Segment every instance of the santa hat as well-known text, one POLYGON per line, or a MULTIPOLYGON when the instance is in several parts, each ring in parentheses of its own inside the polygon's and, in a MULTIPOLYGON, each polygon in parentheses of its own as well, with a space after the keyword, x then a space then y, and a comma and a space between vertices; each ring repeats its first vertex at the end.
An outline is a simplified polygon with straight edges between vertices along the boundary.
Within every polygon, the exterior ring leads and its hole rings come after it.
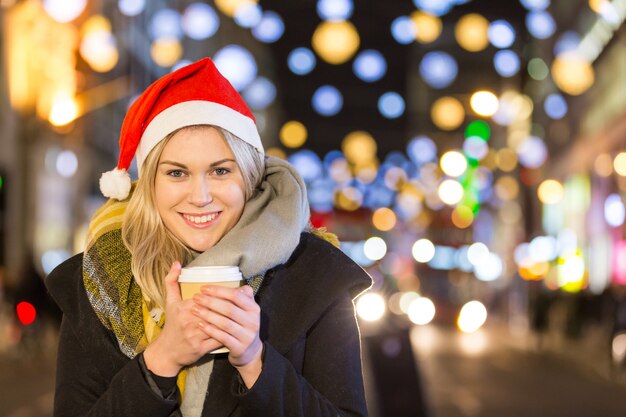
POLYGON ((100 187, 104 196, 120 200, 127 198, 131 187, 131 180, 128 173, 133 157, 137 156, 137 164, 139 171, 146 157, 154 147, 170 133, 182 127, 203 124, 219 126, 253 146, 263 155, 263 148, 252 113, 236 90, 219 72, 213 62, 208 57, 161 77, 146 89, 136 100, 129 109, 123 122, 120 135, 120 152, 117 168, 103 174, 100 180, 100 187))

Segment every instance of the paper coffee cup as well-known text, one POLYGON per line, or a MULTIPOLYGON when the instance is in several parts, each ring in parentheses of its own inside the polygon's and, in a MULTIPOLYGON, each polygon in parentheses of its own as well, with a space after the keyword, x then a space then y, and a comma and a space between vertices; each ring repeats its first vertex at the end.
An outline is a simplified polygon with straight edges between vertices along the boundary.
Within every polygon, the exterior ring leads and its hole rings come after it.
MULTIPOLYGON (((215 285, 233 288, 241 287, 243 280, 242 274, 237 266, 204 266, 202 267, 190 267, 182 268, 179 277, 179 283, 181 291, 181 295, 183 300, 191 299, 195 294, 199 293, 202 287, 206 285, 215 285)), ((230 351, 224 347, 213 351, 210 353, 225 353, 230 351)))

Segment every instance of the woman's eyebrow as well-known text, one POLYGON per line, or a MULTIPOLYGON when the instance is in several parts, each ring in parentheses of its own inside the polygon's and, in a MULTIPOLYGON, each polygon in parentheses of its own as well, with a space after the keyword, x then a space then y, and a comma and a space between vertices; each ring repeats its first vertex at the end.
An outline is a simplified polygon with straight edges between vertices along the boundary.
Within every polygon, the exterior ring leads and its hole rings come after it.
MULTIPOLYGON (((183 168, 185 168, 186 170, 187 166, 186 165, 179 162, 164 160, 159 163, 159 165, 167 164, 183 168)), ((234 159, 226 158, 210 163, 210 167, 213 167, 218 166, 227 162, 236 162, 234 159)))

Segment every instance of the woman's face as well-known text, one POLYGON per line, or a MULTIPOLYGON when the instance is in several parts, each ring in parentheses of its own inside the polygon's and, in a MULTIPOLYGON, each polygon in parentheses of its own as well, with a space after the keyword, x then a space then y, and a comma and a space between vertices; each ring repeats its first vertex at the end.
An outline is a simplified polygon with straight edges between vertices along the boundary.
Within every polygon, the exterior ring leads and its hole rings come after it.
POLYGON ((182 129, 172 136, 164 148, 158 163, 155 181, 155 194, 156 206, 160 216, 167 229, 194 251, 203 252, 214 246, 238 222, 245 204, 244 184, 242 175, 237 165, 233 154, 217 129, 210 127, 200 127, 189 129, 182 129))

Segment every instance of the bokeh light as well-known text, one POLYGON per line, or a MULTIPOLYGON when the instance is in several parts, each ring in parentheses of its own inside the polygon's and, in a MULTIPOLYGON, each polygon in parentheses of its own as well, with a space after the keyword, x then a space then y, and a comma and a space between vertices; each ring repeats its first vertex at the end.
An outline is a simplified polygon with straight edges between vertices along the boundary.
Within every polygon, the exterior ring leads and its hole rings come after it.
POLYGON ((301 123, 297 121, 294 120, 286 122, 280 129, 279 136, 280 140, 283 145, 289 148, 297 148, 301 146, 306 142, 308 134, 306 127, 301 123))
POLYGON ((258 77, 243 91, 242 96, 251 109, 256 110, 262 110, 269 106, 275 99, 276 95, 276 88, 272 82, 265 77, 258 77))
POLYGON ((356 76, 362 80, 368 82, 373 82, 382 78, 385 74, 387 70, 387 64, 383 55, 379 52, 372 49, 368 49, 359 53, 355 59, 353 65, 353 70, 356 76))
POLYGON ((548 39, 556 32, 556 24, 553 18, 549 12, 540 10, 535 11, 530 11, 526 16, 526 26, 529 33, 534 37, 538 39, 548 39))
POLYGON ((424 44, 433 43, 440 35, 443 27, 441 20, 436 16, 418 10, 412 13, 410 17, 415 27, 415 38, 417 42, 424 44))
POLYGON ((404 100, 401 95, 395 92, 386 92, 379 98, 378 103, 378 108, 381 114, 385 117, 390 119, 394 119, 400 117, 404 112, 405 108, 405 104, 404 100))
POLYGON ((244 5, 237 9, 235 13, 234 18, 235 23, 244 28, 252 28, 259 24, 263 16, 263 11, 260 5, 253 3, 249 3, 244 5))
POLYGON ((433 104, 431 110, 431 117, 434 124, 441 129, 449 131, 456 129, 462 124, 465 117, 465 110, 461 102, 457 98, 447 96, 438 99, 433 104))
POLYGON ((593 68, 590 63, 581 58, 578 54, 571 52, 567 52, 556 57, 552 63, 551 71, 554 82, 559 89, 565 93, 575 96, 582 94, 592 86, 595 80, 595 76, 593 68))
POLYGON ((472 94, 470 100, 470 104, 473 111, 478 114, 485 117, 491 116, 497 112, 498 108, 499 102, 497 97, 492 92, 488 91, 479 91, 472 94))
POLYGON ((491 133, 491 129, 487 123, 481 120, 477 120, 468 124, 464 134, 466 138, 473 137, 477 137, 483 139, 484 141, 488 141, 490 137, 491 133))
POLYGON ((376 261, 382 259, 386 255, 387 251, 387 246, 385 242, 382 238, 376 236, 370 238, 365 241, 363 250, 367 258, 371 260, 376 261))
POLYGON ((465 173, 467 166, 467 161, 465 157, 462 153, 453 150, 444 153, 440 160, 440 165, 443 172, 447 175, 454 177, 458 177, 465 173))
POLYGON ((253 55, 245 48, 239 45, 233 44, 225 46, 216 52, 213 58, 215 65, 222 74, 233 86, 237 91, 241 91, 256 79, 257 73, 257 65, 253 55))
POLYGON ((156 11, 150 20, 149 27, 149 32, 153 40, 154 39, 160 39, 164 38, 181 40, 183 36, 182 19, 181 14, 176 10, 168 8, 163 8, 156 11))
POLYGON ((623 225, 625 220, 626 212, 624 204, 620 195, 618 194, 610 194, 606 199, 604 205, 604 217, 608 225, 614 227, 618 227, 623 225))
POLYGON ((239 10, 246 7, 251 4, 255 4, 259 1, 255 0, 215 0, 214 2, 216 7, 223 13, 227 16, 234 17, 239 10))
POLYGON ((323 116, 333 116, 340 112, 343 106, 343 97, 339 90, 333 86, 329 85, 323 85, 314 92, 312 99, 312 104, 315 111, 323 116))
POLYGON ((511 77, 518 73, 520 68, 521 64, 519 57, 515 52, 508 50, 502 50, 495 53, 493 61, 495 69, 498 74, 504 77, 511 77))
POLYGON ((487 318, 487 308, 480 302, 475 300, 464 304, 460 311, 457 321, 457 325, 460 330, 465 333, 471 333, 475 332, 483 326, 487 318))
POLYGON ((545 204, 556 204, 562 201, 564 193, 563 187, 561 183, 553 179, 549 179, 542 181, 537 190, 538 197, 541 202, 545 204))
POLYGON ((394 39, 399 43, 405 45, 411 43, 415 40, 416 32, 413 22, 410 17, 406 16, 400 16, 393 21, 391 25, 391 32, 394 39))
POLYGON ((462 185, 458 181, 451 179, 447 179, 442 181, 438 188, 438 195, 442 202, 448 205, 454 205, 461 201, 462 197, 463 199, 464 191, 462 185))
POLYGON ((411 322, 417 325, 425 325, 431 322, 434 318, 436 313, 436 309, 434 304, 429 298, 423 297, 419 297, 410 302, 408 307, 407 312, 408 317, 411 322))
POLYGON ((438 89, 446 88, 456 79, 458 72, 458 66, 456 60, 448 53, 440 51, 433 51, 425 54, 419 66, 420 75, 427 84, 432 87, 438 89))
POLYGON ((264 43, 274 43, 282 37, 285 29, 283 20, 278 14, 272 11, 264 11, 258 24, 252 28, 252 33, 255 38, 264 43))
POLYGON ((349 60, 355 53, 358 49, 360 42, 359 34, 353 24, 348 21, 324 21, 316 28, 312 38, 312 45, 314 50, 320 58, 329 63, 336 65, 341 64, 349 60))
POLYGON ((362 131, 356 131, 349 134, 343 139, 341 147, 346 159, 351 163, 355 165, 360 165, 369 163, 371 161, 376 159, 377 145, 375 140, 369 133, 362 131))
POLYGON ((528 73, 530 77, 538 81, 542 81, 542 80, 546 79, 550 72, 548 67, 544 60, 536 57, 529 60, 527 67, 528 73))
POLYGON ((352 0, 317 0, 317 12, 322 20, 348 20, 352 15, 354 6, 352 0))
POLYGON ((467 14, 460 18, 455 27, 455 38, 460 46, 470 52, 477 52, 486 48, 489 43, 488 33, 489 23, 483 16, 475 13, 467 14))
POLYGON ((360 296, 356 301, 356 312, 361 319, 368 321, 375 321, 381 319, 385 312, 385 302, 383 297, 377 293, 369 292, 360 296))
POLYGON ((560 119, 564 117, 567 113, 568 107, 567 103, 565 99, 562 95, 557 93, 553 93, 548 95, 544 101, 544 110, 549 117, 553 119, 560 119))
POLYGON ((514 43, 516 35, 515 30, 509 22, 505 20, 495 20, 489 24, 488 31, 488 38, 492 45, 496 47, 501 49, 508 48, 514 43))
POLYGON ((68 23, 80 16, 85 9, 88 0, 44 0, 43 5, 44 9, 48 15, 58 22, 63 23, 68 23))
POLYGON ((412 249, 412 255, 415 260, 420 263, 426 263, 432 260, 435 255, 436 250, 434 245, 429 239, 423 238, 418 240, 413 244, 412 249))
POLYGON ((145 0, 118 0, 118 7, 121 13, 127 16, 135 16, 141 13, 145 8, 145 0))
POLYGON ((613 166, 616 173, 621 176, 626 176, 626 152, 620 152, 615 158, 613 162, 613 166))
POLYGON ((529 136, 519 144, 516 150, 517 152, 519 163, 525 167, 530 168, 538 168, 543 165, 546 160, 548 155, 546 145, 541 138, 534 136, 529 136))
POLYGON ((425 136, 418 136, 411 139, 407 145, 406 153, 409 158, 414 164, 419 165, 434 160, 437 154, 437 146, 433 140, 425 136))
POLYGON ((322 162, 317 154, 310 150, 301 150, 294 153, 288 157, 288 161, 300 174, 306 183, 310 183, 322 176, 323 172, 322 162))
POLYGON ((189 5, 185 10, 182 17, 182 27, 186 35, 193 39, 200 40, 208 39, 216 33, 219 28, 219 17, 213 8, 207 4, 197 2, 189 5))
POLYGON ((397 222, 397 217, 394 211, 386 207, 380 207, 373 212, 372 217, 372 223, 377 230, 383 231, 387 231, 392 230, 395 226, 397 222))
POLYGON ((288 66, 290 70, 294 73, 298 75, 305 75, 311 72, 315 68, 316 64, 316 59, 314 53, 310 49, 303 47, 299 47, 290 52, 288 56, 288 66))

